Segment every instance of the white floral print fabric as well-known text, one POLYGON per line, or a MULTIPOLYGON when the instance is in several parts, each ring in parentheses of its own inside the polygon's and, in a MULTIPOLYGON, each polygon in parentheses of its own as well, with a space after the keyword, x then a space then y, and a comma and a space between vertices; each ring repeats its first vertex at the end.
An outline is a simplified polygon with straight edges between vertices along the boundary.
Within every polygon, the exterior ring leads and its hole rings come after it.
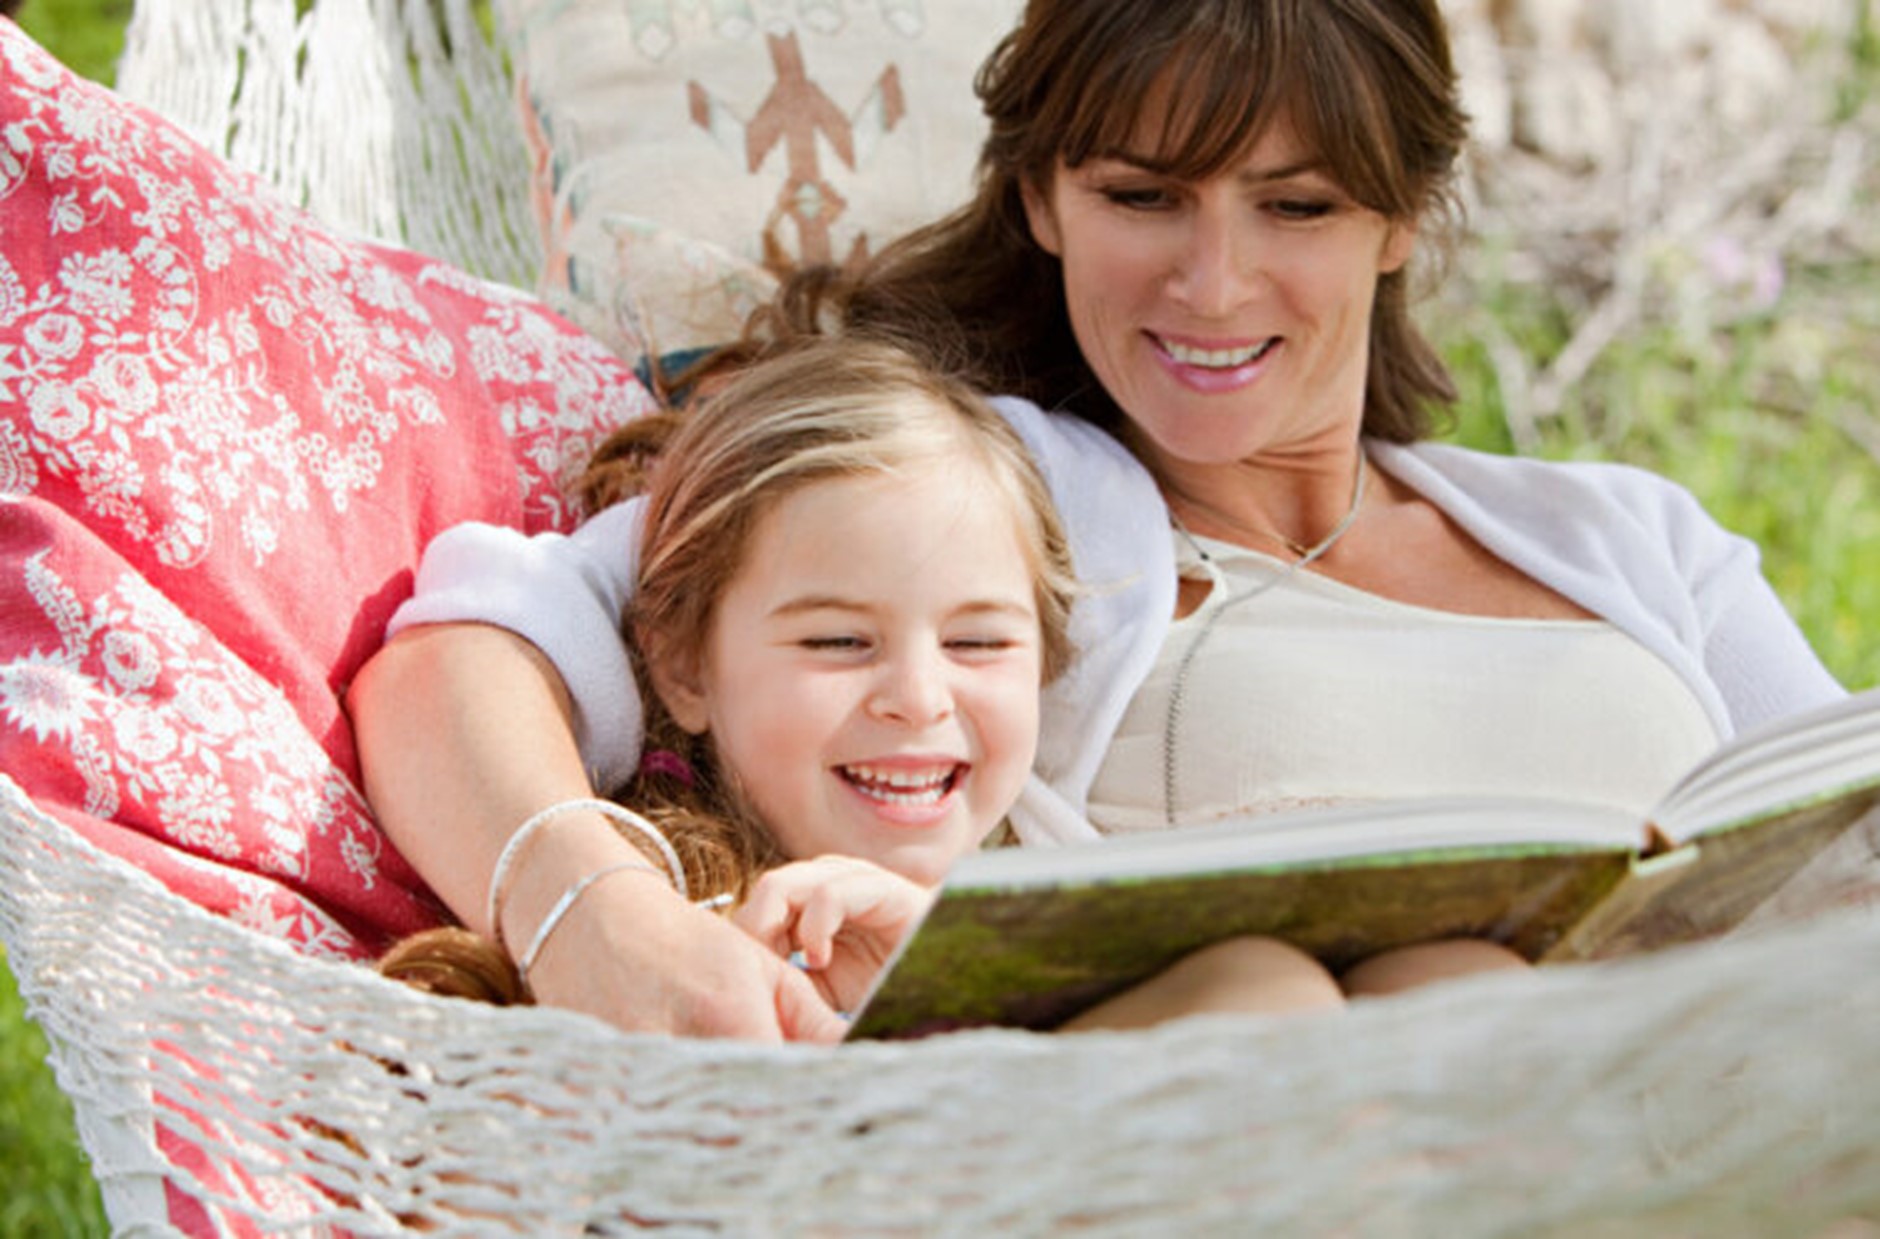
POLYGON ((370 820, 340 695, 404 596, 423 545, 446 525, 473 518, 539 530, 573 523, 560 483, 608 430, 651 406, 643 389, 606 350, 524 294, 490 285, 421 255, 335 235, 154 116, 70 75, 10 23, 0 20, 0 767, 41 804, 199 903, 316 953, 358 956, 438 917, 429 895, 370 820))

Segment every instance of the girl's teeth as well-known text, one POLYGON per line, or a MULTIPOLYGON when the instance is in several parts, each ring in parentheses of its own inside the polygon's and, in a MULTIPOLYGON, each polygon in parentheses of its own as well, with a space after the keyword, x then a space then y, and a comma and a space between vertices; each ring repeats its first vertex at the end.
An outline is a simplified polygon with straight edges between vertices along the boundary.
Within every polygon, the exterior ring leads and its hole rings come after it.
POLYGON ((920 772, 890 770, 884 771, 865 766, 851 766, 844 769, 845 774, 856 789, 871 798, 892 805, 920 806, 936 803, 947 794, 953 779, 954 769, 920 772))
POLYGON ((1244 365, 1263 355, 1273 343, 1272 338, 1255 345, 1231 349, 1203 349, 1190 347, 1167 340, 1161 340, 1162 346, 1171 358, 1181 364, 1214 369, 1225 369, 1244 365))

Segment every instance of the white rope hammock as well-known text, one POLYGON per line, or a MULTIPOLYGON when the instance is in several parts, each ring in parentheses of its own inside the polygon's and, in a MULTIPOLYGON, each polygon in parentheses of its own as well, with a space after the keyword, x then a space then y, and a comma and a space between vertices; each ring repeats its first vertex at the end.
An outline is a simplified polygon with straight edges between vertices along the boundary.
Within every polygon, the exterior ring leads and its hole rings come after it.
MULTIPOLYGON (((0 936, 30 1013, 43 1027, 115 1226, 125 1233, 169 1233, 166 1183, 203 1202, 221 1233, 617 1234, 654 1226, 673 1234, 1077 1234, 1814 1235, 1880 1207, 1880 916, 1852 909, 1725 942, 1613 965, 1488 977, 1325 1017, 1287 1021, 1207 1019, 1140 1034, 1060 1037, 994 1032, 841 1049, 758 1046, 631 1036, 567 1012, 501 1010, 419 996, 352 966, 306 958, 175 897, 143 873, 89 845, 0 777, 0 936)), ((534 268, 522 145, 511 134, 502 62, 477 32, 463 0, 323 0, 296 23, 293 0, 140 0, 121 86, 284 187, 329 220, 522 284, 534 268)))
POLYGON ((161 1179, 273 1231, 614 1234, 654 1225, 678 1234, 1078 1234, 1809 1235, 1880 1203, 1880 923, 1864 914, 1629 962, 1486 978, 1317 1019, 1193 1021, 1148 1033, 1059 1037, 993 1032, 835 1049, 757 1046, 630 1036, 578 1015, 437 1000, 379 980, 363 967, 310 960, 175 898, 139 871, 90 847, 0 780, 0 929, 30 1011, 44 1026, 115 1222, 156 1217, 161 1179), (223 1169, 201 1177, 158 1157, 149 1134, 159 1122, 187 1132, 223 1169))
POLYGON ((531 286, 541 259, 529 198, 529 155, 514 121, 515 105, 502 56, 479 30, 467 0, 318 0, 298 18, 293 0, 137 0, 115 86, 121 95, 150 107, 238 165, 258 173, 332 227, 398 243, 519 288, 531 286))

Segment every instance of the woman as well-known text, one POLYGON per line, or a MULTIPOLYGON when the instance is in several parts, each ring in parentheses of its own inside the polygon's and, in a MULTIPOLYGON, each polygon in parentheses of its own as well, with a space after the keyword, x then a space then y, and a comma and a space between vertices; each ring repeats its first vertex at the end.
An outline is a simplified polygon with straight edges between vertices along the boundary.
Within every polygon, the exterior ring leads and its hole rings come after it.
MULTIPOLYGON (((1034 0, 977 83, 991 123, 977 199, 961 213, 890 247, 841 301, 849 320, 927 339, 939 360, 989 390, 1028 398, 1001 404, 1052 482, 1089 595, 1072 620, 1080 661, 1049 693, 1037 771, 1013 818, 1027 842, 1159 826, 1310 802, 1514 787, 1643 803, 1697 756, 1739 729, 1840 693, 1758 573, 1755 547, 1718 529, 1682 489, 1625 467, 1553 465, 1417 444, 1452 393, 1444 368, 1408 318, 1407 261, 1444 217, 1466 125, 1435 0, 1034 0)), ((602 554, 618 537, 605 513, 572 540, 469 533, 435 549, 404 624, 479 618, 529 637, 473 626, 411 627, 369 668, 354 694, 371 796, 395 841, 459 913, 474 917, 502 840, 541 805, 585 792, 618 783, 637 757, 638 704, 611 648, 624 572, 602 554)), ((828 1024, 787 971, 718 933, 662 891, 585 905, 605 949, 541 972, 541 994, 635 1027, 709 1033, 827 1036, 828 1024)), ((514 898, 520 920, 624 847, 596 820, 519 875, 514 898)))

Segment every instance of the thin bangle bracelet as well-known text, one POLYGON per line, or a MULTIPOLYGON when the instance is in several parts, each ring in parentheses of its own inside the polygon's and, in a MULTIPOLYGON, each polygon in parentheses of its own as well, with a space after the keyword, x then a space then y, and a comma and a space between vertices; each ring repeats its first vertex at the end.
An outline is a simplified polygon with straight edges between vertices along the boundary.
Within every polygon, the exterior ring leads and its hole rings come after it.
POLYGON ((593 797, 559 802, 541 810, 525 820, 503 847, 493 868, 488 894, 486 913, 492 939, 505 953, 509 953, 502 926, 501 914, 515 866, 528 839, 560 814, 578 811, 593 811, 637 832, 656 846, 675 887, 683 898, 689 895, 684 872, 674 849, 657 827, 642 817, 613 802, 593 797))
POLYGON ((517 971, 526 987, 528 983, 528 975, 544 945, 581 896, 593 886, 605 878, 624 871, 641 871, 660 877, 660 871, 651 864, 642 860, 620 862, 603 867, 578 880, 563 893, 537 929, 527 948, 517 962, 517 971))

